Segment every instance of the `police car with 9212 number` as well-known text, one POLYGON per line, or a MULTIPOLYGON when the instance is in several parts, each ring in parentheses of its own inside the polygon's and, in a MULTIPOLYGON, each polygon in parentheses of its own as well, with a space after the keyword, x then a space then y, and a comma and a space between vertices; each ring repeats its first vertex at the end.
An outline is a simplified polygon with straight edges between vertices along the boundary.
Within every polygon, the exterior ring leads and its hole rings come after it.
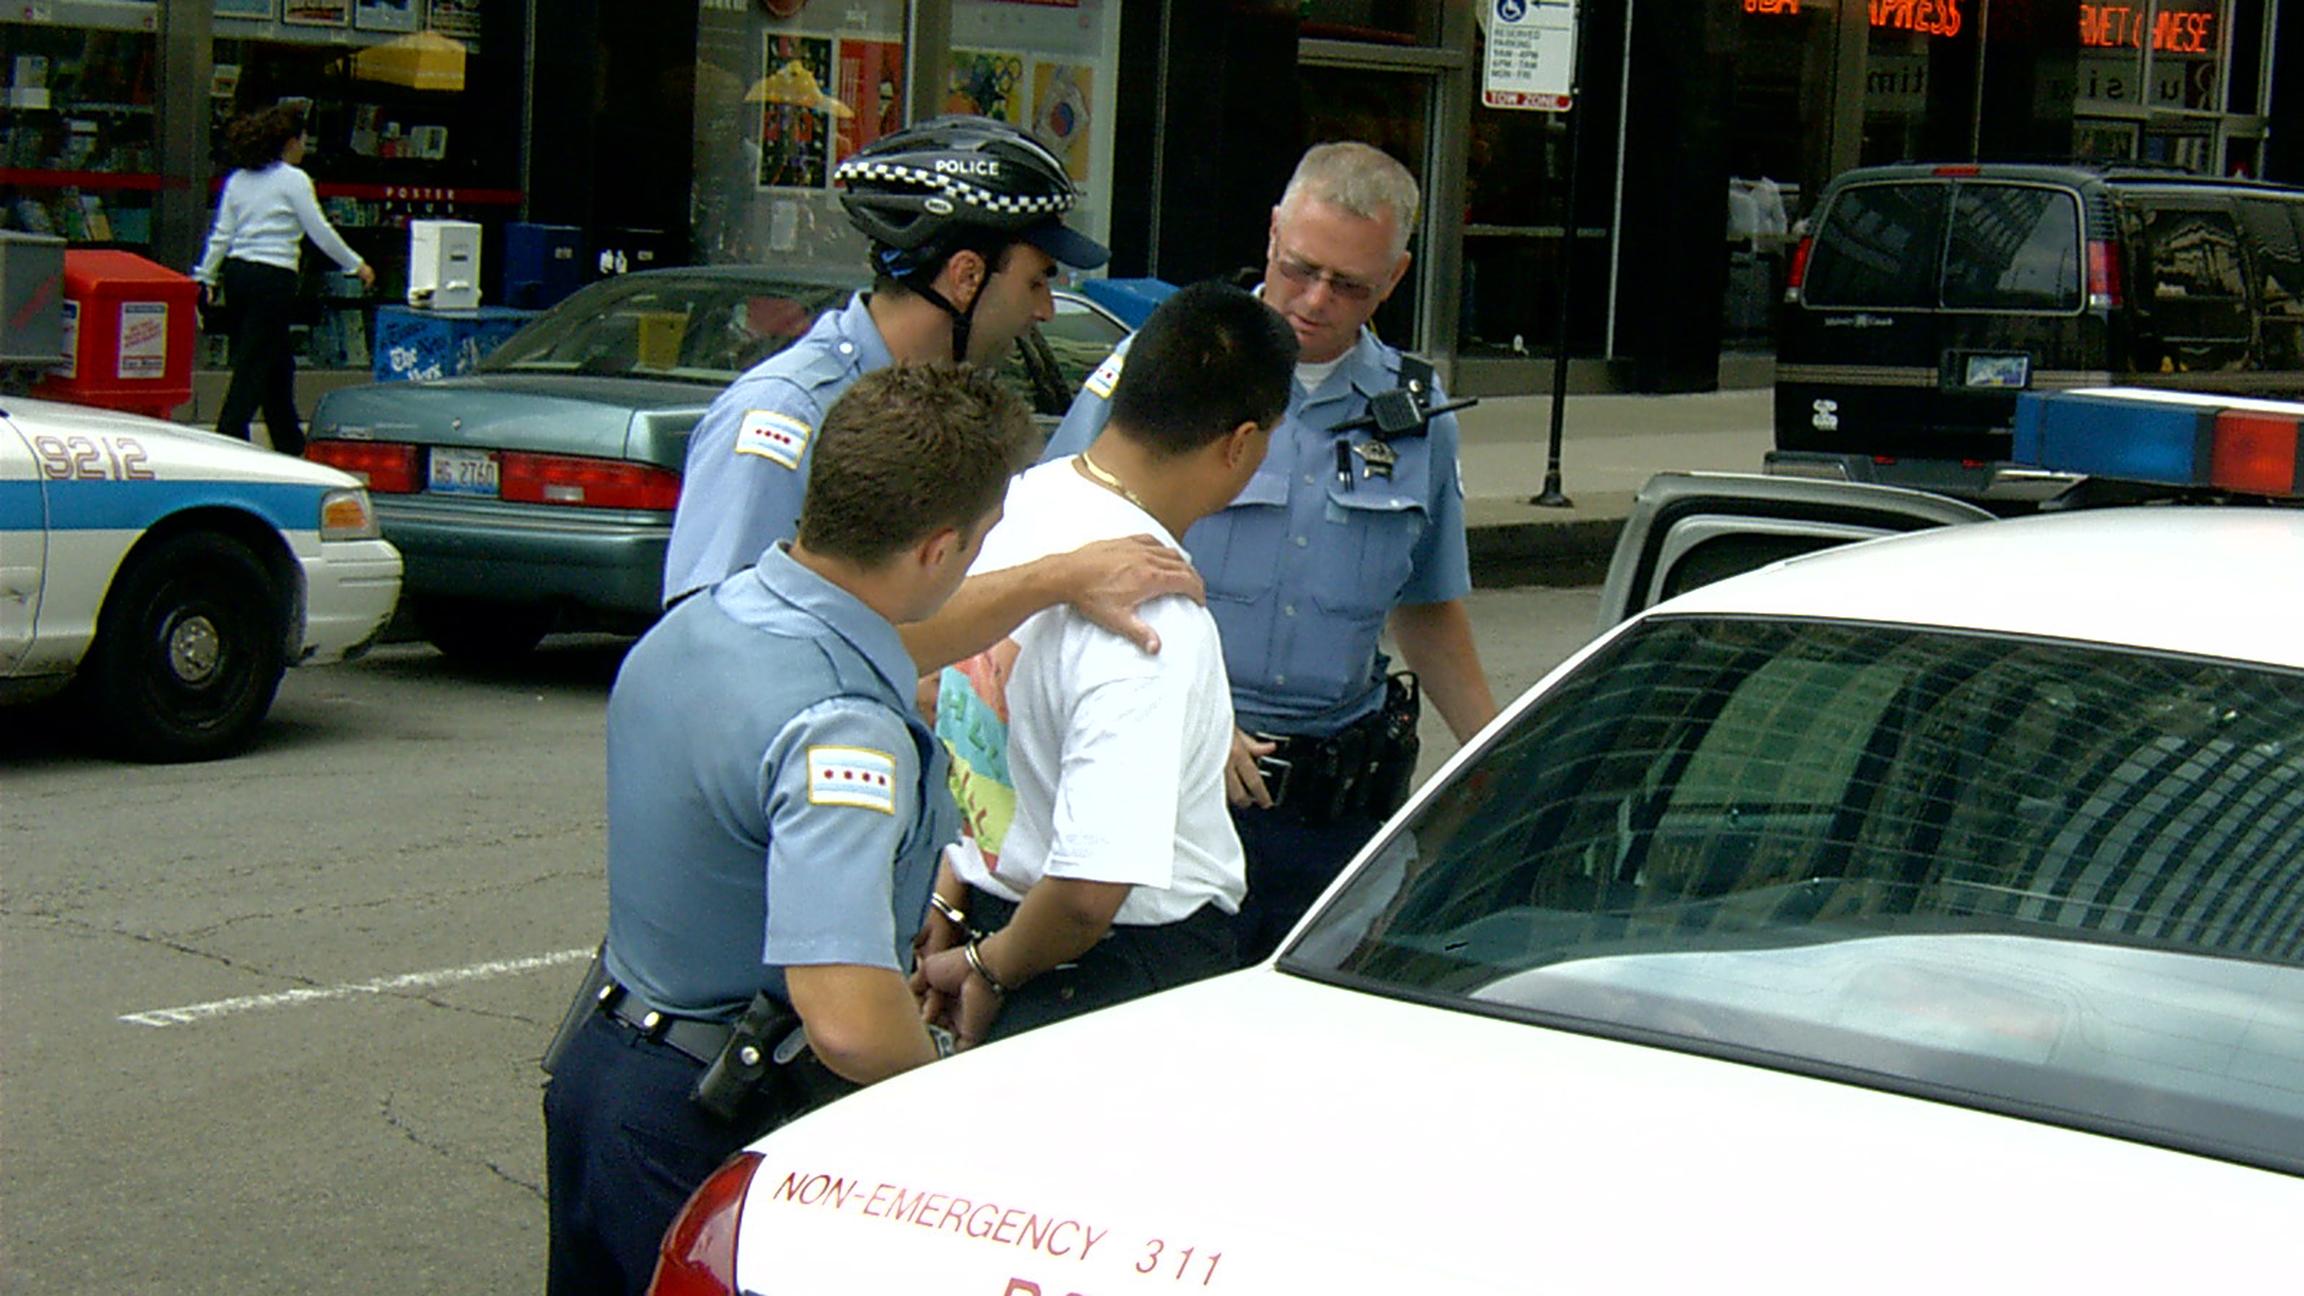
POLYGON ((762 1136, 703 1184, 665 1237, 652 1291, 662 1296, 930 1290, 987 1296, 1709 1290, 2213 1290, 2253 1288, 2294 1267, 2289 1231, 2304 1213, 2304 657, 2296 606, 2304 546, 2304 501, 2304 405, 2081 391, 2023 398, 2017 451, 2046 469, 2160 483, 2160 501, 2001 520, 1969 504, 1897 488, 1729 474, 1665 474, 1641 492, 1602 596, 1610 626, 1473 739, 1375 837, 1269 963, 1050 1026, 898 1076, 762 1136), (1705 584, 1740 542, 1745 558, 1804 543, 1811 551, 1705 584))
POLYGON ((0 398, 0 701, 26 701, 71 687, 94 717, 94 737, 115 753, 147 761, 197 760, 229 754, 247 744, 268 710, 286 666, 343 661, 365 652, 389 620, 401 586, 401 556, 381 535, 367 491, 346 473, 167 421, 8 395, 0 398))

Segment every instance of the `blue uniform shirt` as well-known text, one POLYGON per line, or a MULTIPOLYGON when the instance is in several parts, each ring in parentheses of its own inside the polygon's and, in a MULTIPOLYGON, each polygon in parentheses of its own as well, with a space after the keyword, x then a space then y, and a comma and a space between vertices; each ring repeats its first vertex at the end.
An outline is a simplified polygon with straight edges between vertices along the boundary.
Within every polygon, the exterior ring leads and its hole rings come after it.
POLYGON ((870 315, 864 294, 857 293, 845 308, 825 312, 802 338, 747 371, 717 397, 690 434, 682 490, 667 551, 663 593, 667 605, 687 593, 711 586, 757 561, 770 544, 795 538, 815 436, 826 410, 863 374, 895 363, 870 315))
POLYGON ((787 965, 853 964, 907 971, 942 845, 958 836, 944 750, 914 708, 915 666, 893 627, 848 593, 797 563, 778 545, 751 568, 670 611, 627 655, 610 698, 607 731, 609 972, 652 1005, 681 1016, 732 1019, 759 989, 782 997, 787 965))
MULTIPOLYGON (((1447 413, 1432 419, 1427 432, 1390 441, 1397 460, 1388 477, 1367 472, 1367 460, 1349 447, 1370 443, 1372 431, 1333 432, 1334 425, 1364 415, 1369 397, 1398 387, 1401 353, 1366 332, 1315 392, 1293 386, 1287 413, 1273 435, 1265 463, 1230 506, 1192 526, 1183 539, 1206 583, 1208 607, 1218 623, 1239 726, 1251 732, 1321 735, 1335 732, 1379 708, 1383 695, 1380 635, 1392 607, 1456 600, 1470 590, 1455 418, 1447 413), (1339 478, 1338 443, 1346 445, 1350 480, 1339 478)), ((1126 343, 1091 377, 1046 449, 1047 459, 1078 453, 1102 430, 1126 343)))

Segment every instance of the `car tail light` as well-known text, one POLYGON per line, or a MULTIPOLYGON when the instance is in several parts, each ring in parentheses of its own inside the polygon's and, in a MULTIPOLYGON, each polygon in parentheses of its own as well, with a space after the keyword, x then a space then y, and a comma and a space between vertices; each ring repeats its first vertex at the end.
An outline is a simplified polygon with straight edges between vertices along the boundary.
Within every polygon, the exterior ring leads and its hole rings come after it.
POLYGON ((737 1233, 743 1205, 752 1179, 763 1158, 747 1151, 728 1160, 695 1191, 665 1234, 649 1293, 653 1296, 735 1296, 736 1282, 737 1233))
POLYGON ((2117 310, 2122 304, 2123 292, 2116 250, 2111 242, 2103 240, 2091 240, 2087 245, 2087 284, 2090 306, 2117 310))
POLYGON ((671 511, 679 501, 680 475, 659 467, 614 460, 507 452, 501 458, 500 497, 506 501, 606 508, 671 511))
POLYGON ((1786 287, 1787 295, 1797 293, 1803 285, 1814 243, 1814 236, 1804 236, 1797 243, 1788 270, 1786 287))
POLYGON ((1937 177, 1952 178, 1977 176, 1981 174, 1981 166, 1974 164, 1948 164, 1934 167, 1931 174, 1937 177))
POLYGON ((417 448, 409 444, 329 439, 309 441, 304 451, 306 459, 339 469, 357 478, 373 493, 411 493, 421 489, 417 448))

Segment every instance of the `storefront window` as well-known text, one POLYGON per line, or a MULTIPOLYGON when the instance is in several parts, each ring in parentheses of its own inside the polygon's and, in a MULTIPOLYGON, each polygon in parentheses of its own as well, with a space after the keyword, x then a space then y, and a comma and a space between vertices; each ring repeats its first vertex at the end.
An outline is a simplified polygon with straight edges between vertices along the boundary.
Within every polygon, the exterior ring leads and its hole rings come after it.
MULTIPOLYGON (((1462 284, 1457 353, 1470 358, 1551 353, 1558 333, 1563 248, 1569 245, 1566 204, 1571 113, 1485 107, 1475 91, 1467 150, 1462 284)), ((1581 202, 1583 208, 1567 269, 1576 276, 1573 291, 1579 303, 1569 347, 1579 352, 1598 350, 1607 290, 1608 236, 1592 217, 1598 203, 1606 201, 1611 151, 1605 130, 1587 128, 1581 202)), ((1474 33, 1473 66, 1485 59, 1485 36, 1474 33)))
POLYGON ((1405 45, 1429 45, 1437 41, 1441 6, 1422 0, 1304 0, 1300 7, 1302 35, 1307 38, 1353 40, 1405 45))
MULTIPOLYGON (((225 128, 236 115, 288 100, 309 102, 306 171, 312 175, 323 209, 346 242, 378 271, 373 295, 322 255, 304 257, 302 361, 318 367, 367 368, 371 363, 369 313, 376 301, 395 302, 407 293, 408 224, 413 220, 456 219, 483 226, 482 275, 492 278, 502 272, 501 227, 519 214, 518 119, 501 107, 513 99, 500 79, 517 71, 483 59, 478 1, 291 0, 287 3, 217 1, 209 95, 213 194, 231 171, 225 128)), ((490 304, 505 301, 497 282, 486 282, 481 293, 490 304)))
POLYGON ((134 26, 121 30, 24 22, 0 23, 0 66, 9 75, 5 102, 0 104, 0 228, 61 236, 75 245, 118 247, 147 253, 152 236, 152 202, 159 187, 156 50, 151 6, 116 5, 134 26))
MULTIPOLYGON (((699 31, 696 114, 697 165, 692 207, 699 256, 708 263, 766 259, 862 276, 863 244, 840 211, 830 172, 842 159, 904 125, 907 68, 903 0, 861 0, 838 11, 810 7, 782 20, 763 14, 708 14, 699 31)), ((988 115, 1029 131, 1062 157, 1088 196, 1069 222, 1099 238, 1108 235, 1112 165, 1111 99, 1117 62, 1118 0, 1055 7, 961 0, 953 5, 948 83, 940 110, 988 115)))
POLYGON ((1732 105, 1727 123, 1729 178, 1726 200, 1725 246, 1728 268, 1722 311, 1723 341, 1726 348, 1763 351, 1773 348, 1774 321, 1790 243, 1790 225, 1803 211, 1804 198, 1814 195, 1830 177, 1825 150, 1833 103, 1831 69, 1835 15, 1832 7, 1785 0, 1745 0, 1736 29, 1736 50, 1731 85, 1732 105))

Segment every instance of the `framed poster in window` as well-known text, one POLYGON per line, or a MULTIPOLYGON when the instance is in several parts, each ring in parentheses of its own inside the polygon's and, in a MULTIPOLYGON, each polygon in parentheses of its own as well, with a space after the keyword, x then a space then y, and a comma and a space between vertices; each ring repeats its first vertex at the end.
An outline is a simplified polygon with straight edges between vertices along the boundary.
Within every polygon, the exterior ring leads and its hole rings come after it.
POLYGON ((823 87, 832 81, 832 39, 820 37, 770 35, 767 44, 761 79, 746 93, 746 100, 762 104, 759 187, 823 189, 828 182, 835 107, 823 87))
POLYGON ((285 0, 281 21, 293 25, 343 27, 350 23, 350 0, 285 0))
POLYGON ((427 27, 433 31, 454 36, 476 38, 481 35, 480 0, 430 0, 427 9, 427 27))
POLYGON ((418 30, 418 0, 357 0, 354 12, 354 26, 364 30, 399 32, 412 32, 418 30))
POLYGON ((213 0, 213 14, 218 17, 270 21, 274 15, 274 0, 213 0))

